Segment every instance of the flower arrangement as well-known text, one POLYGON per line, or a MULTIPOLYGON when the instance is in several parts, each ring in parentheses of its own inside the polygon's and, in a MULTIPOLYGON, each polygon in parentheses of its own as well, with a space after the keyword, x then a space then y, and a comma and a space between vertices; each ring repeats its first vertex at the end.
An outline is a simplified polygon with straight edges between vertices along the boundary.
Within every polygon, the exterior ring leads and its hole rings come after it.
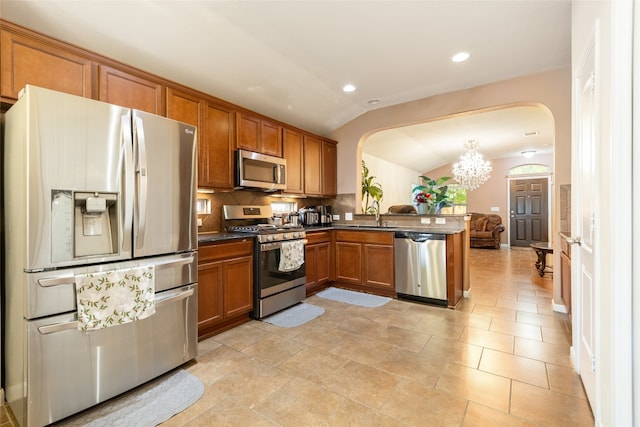
POLYGON ((448 186, 444 184, 451 179, 451 177, 445 176, 434 180, 426 176, 420 176, 423 183, 413 188, 413 200, 417 207, 419 213, 439 213, 443 207, 451 206, 452 203, 447 194, 448 186))

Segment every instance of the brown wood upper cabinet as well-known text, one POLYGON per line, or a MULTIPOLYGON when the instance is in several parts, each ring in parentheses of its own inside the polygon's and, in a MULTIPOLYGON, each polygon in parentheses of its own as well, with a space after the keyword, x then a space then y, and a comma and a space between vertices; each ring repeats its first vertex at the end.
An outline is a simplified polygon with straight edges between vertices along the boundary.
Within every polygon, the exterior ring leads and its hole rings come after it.
POLYGON ((287 163, 286 175, 286 185, 287 183, 286 193, 299 194, 304 193, 304 154, 303 137, 302 133, 285 127, 282 134, 283 144, 283 156, 287 163))
POLYGON ((117 105, 160 115, 164 115, 163 96, 163 88, 161 84, 105 65, 100 65, 100 100, 106 102, 117 105))
POLYGON ((322 182, 321 187, 323 196, 334 197, 337 195, 337 145, 333 142, 322 140, 322 182))
POLYGON ((50 41, 36 39, 32 37, 28 37, 2 29, 0 33, 0 96, 7 100, 17 100, 19 91, 29 84, 88 98, 92 98, 92 63, 90 59, 74 53, 71 49, 65 49, 63 45, 50 41))
POLYGON ((318 138, 306 135, 304 137, 304 194, 309 195, 322 196, 322 191, 321 173, 322 169, 322 141, 318 138))
POLYGON ((281 126, 258 117, 248 115, 237 111, 236 116, 236 146, 237 148, 274 156, 282 157, 282 130, 281 126))
POLYGON ((229 108, 204 100, 197 95, 183 92, 167 87, 166 99, 167 117, 197 126, 198 130, 198 188, 223 189, 233 189, 233 154, 232 149, 233 145, 234 111, 229 108))

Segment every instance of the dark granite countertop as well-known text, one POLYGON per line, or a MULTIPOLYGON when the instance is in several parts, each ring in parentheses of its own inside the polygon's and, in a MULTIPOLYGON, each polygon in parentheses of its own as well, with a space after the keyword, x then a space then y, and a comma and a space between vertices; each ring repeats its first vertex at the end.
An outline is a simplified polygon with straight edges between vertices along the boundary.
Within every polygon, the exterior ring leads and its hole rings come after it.
POLYGON ((447 228, 428 226, 421 227, 417 226, 413 227, 409 226, 385 226, 377 227, 374 225, 360 224, 352 225, 337 224, 330 226, 318 226, 304 227, 307 232, 330 230, 354 230, 373 231, 390 232, 401 231, 418 232, 449 235, 450 234, 455 234, 463 232, 465 228, 447 228))
POLYGON ((199 245, 237 239, 252 238, 254 237, 246 233, 228 232, 206 232, 198 234, 198 241, 199 245))

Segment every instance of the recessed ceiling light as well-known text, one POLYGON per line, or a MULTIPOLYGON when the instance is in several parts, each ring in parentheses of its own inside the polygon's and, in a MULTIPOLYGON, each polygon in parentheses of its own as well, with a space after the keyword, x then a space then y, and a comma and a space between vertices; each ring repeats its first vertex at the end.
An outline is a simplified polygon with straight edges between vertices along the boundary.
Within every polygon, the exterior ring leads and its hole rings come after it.
POLYGON ((347 84, 342 87, 343 92, 348 93, 354 92, 356 89, 356 87, 352 84, 347 84))
POLYGON ((526 150, 521 152, 521 154, 526 158, 531 158, 536 154, 536 150, 526 150))
POLYGON ((525 137, 535 136, 539 135, 539 132, 537 131, 532 131, 528 132, 524 132, 523 135, 525 137))
POLYGON ((371 105, 376 105, 380 103, 380 100, 378 99, 372 99, 368 101, 368 104, 371 105))
POLYGON ((469 53, 465 52, 459 52, 452 56, 451 60, 454 62, 463 62, 469 59, 470 55, 469 53))

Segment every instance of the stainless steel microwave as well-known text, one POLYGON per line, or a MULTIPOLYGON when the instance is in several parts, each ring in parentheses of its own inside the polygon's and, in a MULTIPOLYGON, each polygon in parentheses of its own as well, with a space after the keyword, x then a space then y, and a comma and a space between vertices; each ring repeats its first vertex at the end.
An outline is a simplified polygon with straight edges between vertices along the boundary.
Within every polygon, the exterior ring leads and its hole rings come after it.
POLYGON ((286 160, 282 158, 276 157, 239 149, 236 151, 235 184, 237 188, 258 188, 272 191, 279 190, 284 190, 286 187, 286 160))

